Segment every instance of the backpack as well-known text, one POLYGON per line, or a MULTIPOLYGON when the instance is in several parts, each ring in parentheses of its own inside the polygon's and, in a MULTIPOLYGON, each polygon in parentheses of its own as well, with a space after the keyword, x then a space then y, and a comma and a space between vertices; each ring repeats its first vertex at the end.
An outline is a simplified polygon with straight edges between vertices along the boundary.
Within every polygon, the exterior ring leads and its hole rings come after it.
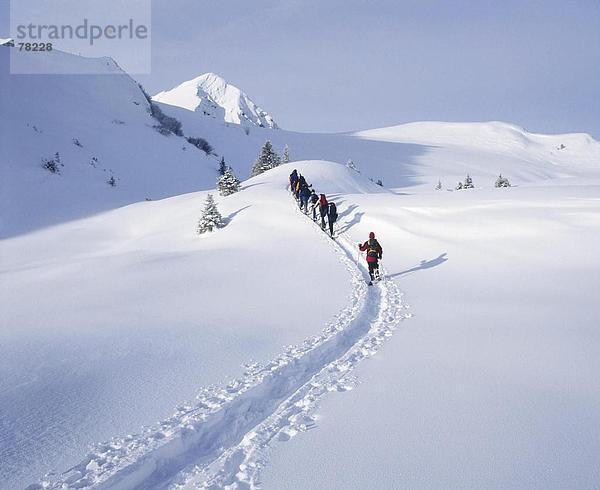
POLYGON ((368 244, 367 252, 367 256, 375 257, 379 257, 379 255, 381 251, 381 247, 377 240, 375 239, 369 239, 368 244))
POLYGON ((336 204, 332 202, 329 202, 329 206, 328 213, 329 217, 334 221, 337 220, 337 211, 336 204))
POLYGON ((318 196, 315 194, 311 194, 310 198, 310 202, 313 204, 316 204, 318 201, 318 196))

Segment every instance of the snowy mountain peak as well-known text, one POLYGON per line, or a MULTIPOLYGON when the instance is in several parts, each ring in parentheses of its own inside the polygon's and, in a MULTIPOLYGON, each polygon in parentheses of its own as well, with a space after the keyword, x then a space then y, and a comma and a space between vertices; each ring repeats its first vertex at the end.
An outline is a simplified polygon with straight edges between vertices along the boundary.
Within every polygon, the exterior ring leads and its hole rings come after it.
POLYGON ((154 96, 153 100, 167 104, 180 107, 215 118, 222 119, 227 122, 249 126, 265 127, 274 129, 278 127, 272 116, 263 110, 242 91, 237 87, 231 84, 215 73, 205 73, 170 90, 161 92, 154 96))

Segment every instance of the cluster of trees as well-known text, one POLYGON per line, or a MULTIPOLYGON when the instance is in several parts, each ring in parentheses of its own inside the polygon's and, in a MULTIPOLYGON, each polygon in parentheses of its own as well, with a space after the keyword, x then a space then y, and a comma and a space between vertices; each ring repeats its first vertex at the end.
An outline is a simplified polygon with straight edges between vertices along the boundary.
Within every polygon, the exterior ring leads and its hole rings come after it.
MULTIPOLYGON (((286 145, 281 156, 275 152, 270 141, 266 141, 262 148, 258 157, 251 171, 251 176, 255 176, 278 166, 283 163, 289 163, 290 159, 288 146, 286 145)), ((210 232, 223 227, 225 223, 218 209, 213 196, 209 194, 204 204, 204 208, 198 223, 197 230, 199 234, 210 232)), ((220 195, 225 197, 240 191, 240 182, 234 173, 232 168, 226 164, 224 157, 221 157, 218 169, 217 188, 220 195)))
POLYGON ((474 188, 473 182, 472 179, 468 173, 465 178, 465 179, 464 183, 459 181, 455 189, 455 190, 470 189, 474 188))
MULTIPOLYGON (((473 180, 468 173, 465 178, 464 182, 459 182, 455 188, 455 190, 472 189, 474 188, 473 180)), ((502 187, 512 187, 508 179, 500 174, 498 178, 496 179, 495 183, 495 187, 499 188, 502 187)), ((441 180, 439 180, 434 190, 442 190, 442 185, 441 180)))

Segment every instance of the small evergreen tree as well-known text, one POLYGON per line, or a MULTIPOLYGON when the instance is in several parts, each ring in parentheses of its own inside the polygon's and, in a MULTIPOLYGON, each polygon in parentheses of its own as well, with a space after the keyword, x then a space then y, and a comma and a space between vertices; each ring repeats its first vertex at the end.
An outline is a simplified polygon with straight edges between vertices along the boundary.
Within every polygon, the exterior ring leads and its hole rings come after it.
POLYGON ((378 179, 376 182, 377 185, 383 187, 383 183, 381 179, 378 179))
POLYGON ((463 188, 463 183, 459 181, 455 189, 458 190, 462 190, 463 188))
POLYGON ((467 174, 465 180, 463 187, 463 189, 469 189, 474 188, 474 186, 472 180, 472 179, 469 174, 467 174))
POLYGON ((441 180, 438 180, 438 182, 435 188, 435 190, 442 190, 442 185, 441 180))
POLYGON ((109 178, 107 182, 110 186, 115 187, 116 187, 116 180, 113 175, 112 177, 111 175, 110 180, 109 178))
POLYGON ((495 183, 495 187, 497 188, 504 187, 511 187, 511 185, 507 178, 504 177, 500 174, 495 183))
POLYGON ((282 164, 286 164, 290 162, 289 152, 289 148, 287 144, 286 144, 284 148, 283 153, 281 160, 281 162, 282 164))
POLYGON ((274 150, 270 141, 266 141, 261 150, 261 152, 252 169, 251 174, 253 177, 258 175, 279 165, 280 163, 280 158, 274 150))
POLYGON ((234 174, 232 169, 227 166, 222 176, 217 179, 217 185, 219 192, 221 196, 227 196, 239 191, 240 189, 240 182, 234 174))
POLYGON ((198 223, 197 230, 198 234, 202 234, 207 232, 211 232, 216 229, 220 228, 224 226, 223 220, 218 210, 213 197, 210 193, 206 199, 204 209, 198 223))
POLYGON ((225 162, 224 157, 221 157, 221 159, 219 163, 219 166, 218 171, 220 176, 224 176, 227 169, 228 168, 225 162))

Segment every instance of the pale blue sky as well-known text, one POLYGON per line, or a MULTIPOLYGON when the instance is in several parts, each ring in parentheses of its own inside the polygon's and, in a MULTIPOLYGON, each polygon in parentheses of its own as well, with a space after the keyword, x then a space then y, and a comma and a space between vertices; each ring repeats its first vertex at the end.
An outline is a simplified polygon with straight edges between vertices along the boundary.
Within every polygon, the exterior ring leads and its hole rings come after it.
POLYGON ((208 71, 214 71, 244 90, 287 130, 338 131, 378 127, 419 120, 501 120, 519 124, 537 132, 587 131, 600 138, 600 0, 454 0, 375 0, 152 0, 152 75, 136 76, 152 94, 208 71))

